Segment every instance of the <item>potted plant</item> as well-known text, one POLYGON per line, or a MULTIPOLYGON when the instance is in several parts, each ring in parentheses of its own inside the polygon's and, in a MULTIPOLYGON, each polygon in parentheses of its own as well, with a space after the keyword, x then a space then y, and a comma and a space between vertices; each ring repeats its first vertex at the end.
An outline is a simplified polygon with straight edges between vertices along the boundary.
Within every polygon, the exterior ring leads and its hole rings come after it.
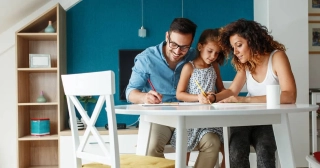
MULTIPOLYGON (((84 110, 87 112, 88 115, 88 104, 91 103, 96 103, 97 101, 94 97, 90 96, 81 96, 77 99, 79 99, 79 101, 83 103, 84 110)), ((77 120, 77 124, 78 130, 81 130, 86 128, 87 126, 87 125, 83 119, 82 117, 80 120, 77 118, 76 118, 77 120)), ((69 128, 70 126, 70 120, 69 122, 69 128)))

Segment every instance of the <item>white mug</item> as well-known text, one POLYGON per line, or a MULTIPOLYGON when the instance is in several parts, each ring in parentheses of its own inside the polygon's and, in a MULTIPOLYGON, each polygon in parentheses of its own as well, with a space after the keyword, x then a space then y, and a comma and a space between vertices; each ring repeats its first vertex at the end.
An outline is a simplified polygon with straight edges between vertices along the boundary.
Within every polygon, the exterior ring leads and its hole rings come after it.
POLYGON ((279 105, 280 105, 280 89, 279 85, 267 85, 266 88, 266 98, 267 108, 271 108, 276 106, 279 105))

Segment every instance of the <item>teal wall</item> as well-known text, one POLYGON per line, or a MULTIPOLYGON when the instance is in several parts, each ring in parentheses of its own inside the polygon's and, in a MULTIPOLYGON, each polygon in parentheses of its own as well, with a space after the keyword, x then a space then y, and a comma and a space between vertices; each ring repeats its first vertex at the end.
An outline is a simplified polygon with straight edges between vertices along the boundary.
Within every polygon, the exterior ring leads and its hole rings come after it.
MULTIPOLYGON (((182 16, 181 0, 144 0, 144 26, 147 30, 147 38, 142 38, 138 37, 138 30, 141 26, 141 0, 83 0, 72 8, 67 11, 67 74, 108 70, 113 70, 116 75, 117 94, 115 96, 115 105, 127 103, 119 100, 118 76, 118 49, 143 49, 151 46, 156 45, 165 39, 165 33, 168 29, 171 22, 174 18, 182 16)), ((183 0, 183 17, 188 18, 195 22, 198 26, 193 47, 195 45, 200 34, 204 29, 220 27, 240 18, 253 19, 253 0, 201 0, 197 1, 193 0, 183 0)), ((221 67, 222 80, 233 80, 235 72, 230 64, 221 67)), ((130 124, 137 120, 138 116, 121 115, 117 115, 118 122, 122 122, 130 124)), ((104 126, 107 122, 105 114, 101 113, 97 122, 96 126, 104 126)))

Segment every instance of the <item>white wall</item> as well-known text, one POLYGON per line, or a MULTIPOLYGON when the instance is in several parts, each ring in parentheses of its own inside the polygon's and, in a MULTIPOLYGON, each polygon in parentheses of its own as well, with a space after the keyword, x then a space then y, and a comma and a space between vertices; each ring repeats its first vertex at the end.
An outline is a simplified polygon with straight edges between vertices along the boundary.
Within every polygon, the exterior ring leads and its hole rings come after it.
POLYGON ((51 1, 29 15, 6 31, 0 34, 0 76, 1 80, 0 95, 0 106, 1 104, 0 118, 1 138, 0 149, 1 153, 0 162, 1 167, 6 168, 13 168, 18 166, 16 160, 17 162, 17 114, 16 116, 17 110, 16 106, 17 98, 16 70, 15 47, 15 32, 30 22, 49 9, 55 6, 59 2, 64 9, 69 9, 73 5, 79 2, 81 0, 53 0, 51 1))
MULTIPOLYGON (((309 92, 309 76, 305 74, 309 74, 308 34, 308 1, 294 0, 254 0, 255 7, 260 10, 254 10, 255 20, 262 23, 267 26, 270 31, 272 31, 273 38, 285 45, 287 49, 287 54, 289 58, 294 76, 296 81, 298 94, 297 103, 309 103, 308 90, 309 92)), ((309 154, 309 114, 296 114, 289 116, 289 117, 292 136, 295 160, 297 167, 307 167, 308 165, 305 156, 309 154)))

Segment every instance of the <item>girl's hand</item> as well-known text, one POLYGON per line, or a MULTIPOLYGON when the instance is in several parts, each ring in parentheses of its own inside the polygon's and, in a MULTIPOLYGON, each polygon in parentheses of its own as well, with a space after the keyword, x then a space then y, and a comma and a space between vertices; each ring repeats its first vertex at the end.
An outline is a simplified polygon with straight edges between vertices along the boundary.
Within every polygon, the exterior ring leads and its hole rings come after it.
POLYGON ((211 103, 207 97, 206 97, 202 94, 198 94, 198 97, 199 103, 204 104, 211 104, 211 103))
POLYGON ((207 98, 210 102, 209 103, 211 104, 216 102, 216 96, 214 92, 208 92, 206 93, 207 97, 207 98))

